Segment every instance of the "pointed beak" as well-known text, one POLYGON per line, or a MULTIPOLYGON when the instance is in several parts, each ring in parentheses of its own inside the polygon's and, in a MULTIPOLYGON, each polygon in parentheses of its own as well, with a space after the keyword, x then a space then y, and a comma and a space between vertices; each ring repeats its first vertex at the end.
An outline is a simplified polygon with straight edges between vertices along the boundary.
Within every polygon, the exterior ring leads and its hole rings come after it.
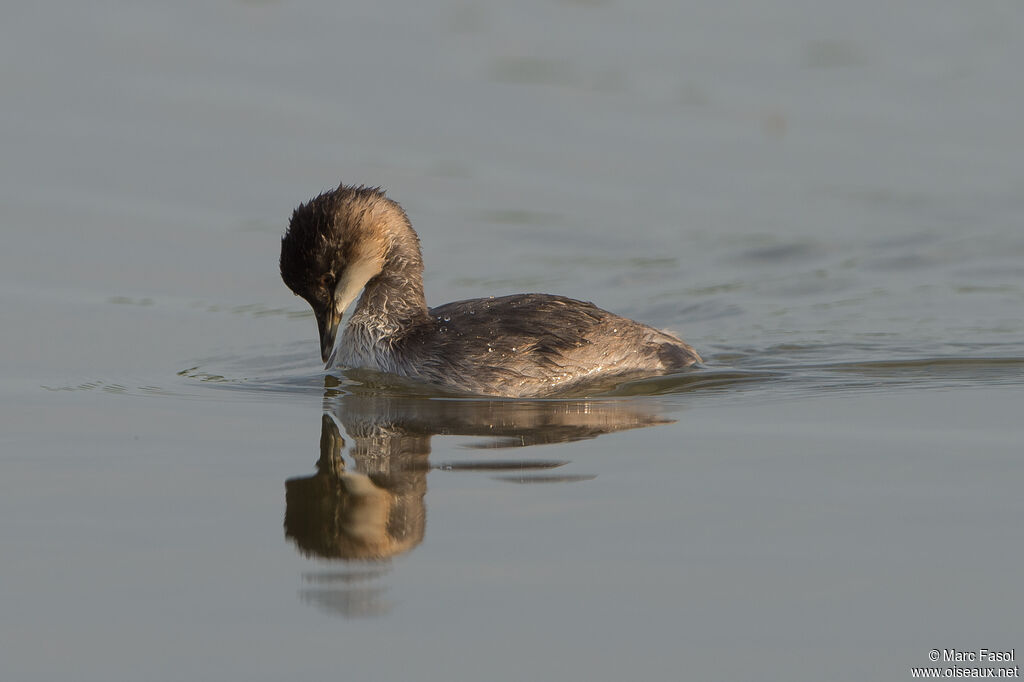
POLYGON ((315 316, 317 321, 320 338, 321 352, 322 359, 326 366, 331 358, 341 317, 333 306, 321 311, 316 311, 315 316))

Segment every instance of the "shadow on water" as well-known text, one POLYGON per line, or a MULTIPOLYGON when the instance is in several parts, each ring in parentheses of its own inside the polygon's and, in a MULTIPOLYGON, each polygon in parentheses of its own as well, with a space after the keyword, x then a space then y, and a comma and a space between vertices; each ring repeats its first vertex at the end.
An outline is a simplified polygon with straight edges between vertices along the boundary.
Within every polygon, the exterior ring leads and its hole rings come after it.
POLYGON ((473 438, 462 445, 468 450, 507 453, 512 448, 581 441, 610 433, 673 422, 657 413, 659 405, 645 401, 585 400, 530 401, 444 400, 396 395, 336 393, 334 377, 328 376, 315 474, 288 479, 285 484, 284 534, 305 557, 336 562, 329 571, 305 573, 301 599, 331 612, 347 616, 370 616, 385 613, 391 608, 377 579, 386 573, 389 560, 414 549, 423 541, 426 530, 427 477, 429 472, 477 472, 501 481, 517 483, 574 483, 594 479, 592 473, 552 473, 572 462, 547 458, 482 456, 466 460, 429 462, 433 436, 467 436, 473 438))

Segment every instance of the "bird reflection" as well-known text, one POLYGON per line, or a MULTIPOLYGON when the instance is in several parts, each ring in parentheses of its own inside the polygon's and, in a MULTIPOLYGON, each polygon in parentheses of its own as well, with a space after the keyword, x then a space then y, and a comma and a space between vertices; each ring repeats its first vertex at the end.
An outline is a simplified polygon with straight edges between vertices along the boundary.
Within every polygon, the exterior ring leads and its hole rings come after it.
POLYGON ((327 572, 306 574, 304 580, 312 585, 302 590, 303 600, 347 616, 378 615, 388 609, 382 588, 371 584, 388 569, 387 561, 420 545, 425 534, 427 477, 429 471, 479 471, 505 481, 520 483, 562 483, 590 479, 593 475, 553 473, 570 462, 554 459, 487 457, 430 464, 431 438, 436 435, 478 437, 464 446, 506 453, 509 448, 579 441, 618 431, 672 422, 656 413, 654 405, 641 401, 594 401, 590 400, 524 401, 428 399, 413 396, 348 394, 329 398, 321 421, 320 454, 314 475, 286 480, 285 535, 305 557, 348 562, 327 572), (351 440, 347 453, 342 429, 351 440))

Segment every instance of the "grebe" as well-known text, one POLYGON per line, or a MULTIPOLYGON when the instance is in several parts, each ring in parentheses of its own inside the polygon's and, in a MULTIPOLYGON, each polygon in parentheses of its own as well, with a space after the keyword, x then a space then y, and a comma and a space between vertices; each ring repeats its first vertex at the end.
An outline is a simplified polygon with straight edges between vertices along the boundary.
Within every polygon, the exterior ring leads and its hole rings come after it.
POLYGON ((678 337, 597 308, 593 304, 560 296, 535 293, 457 301, 428 310, 422 286, 423 265, 419 241, 404 210, 378 188, 340 186, 296 207, 281 243, 280 272, 287 286, 311 305, 318 325, 322 357, 327 367, 365 368, 433 384, 448 391, 506 397, 539 397, 560 393, 596 381, 658 374, 681 369, 700 361, 699 355, 678 337), (336 350, 335 339, 343 314, 362 291, 336 350))

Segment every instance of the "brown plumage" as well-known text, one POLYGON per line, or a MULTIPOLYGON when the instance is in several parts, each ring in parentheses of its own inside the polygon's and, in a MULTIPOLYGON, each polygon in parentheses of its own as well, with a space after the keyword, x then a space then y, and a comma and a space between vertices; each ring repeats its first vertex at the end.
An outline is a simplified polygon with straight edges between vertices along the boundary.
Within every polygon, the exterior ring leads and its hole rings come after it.
POLYGON ((418 238, 402 208, 377 188, 340 186, 297 207, 282 241, 280 268, 284 283, 312 306, 320 333, 322 357, 328 365, 371 369, 437 385, 449 391, 511 397, 545 396, 579 388, 587 383, 671 372, 701 361, 696 352, 678 337, 605 311, 587 302, 546 294, 526 294, 459 301, 428 310, 422 284, 423 267, 418 238), (335 339, 342 315, 361 290, 362 294, 336 349, 335 339))

